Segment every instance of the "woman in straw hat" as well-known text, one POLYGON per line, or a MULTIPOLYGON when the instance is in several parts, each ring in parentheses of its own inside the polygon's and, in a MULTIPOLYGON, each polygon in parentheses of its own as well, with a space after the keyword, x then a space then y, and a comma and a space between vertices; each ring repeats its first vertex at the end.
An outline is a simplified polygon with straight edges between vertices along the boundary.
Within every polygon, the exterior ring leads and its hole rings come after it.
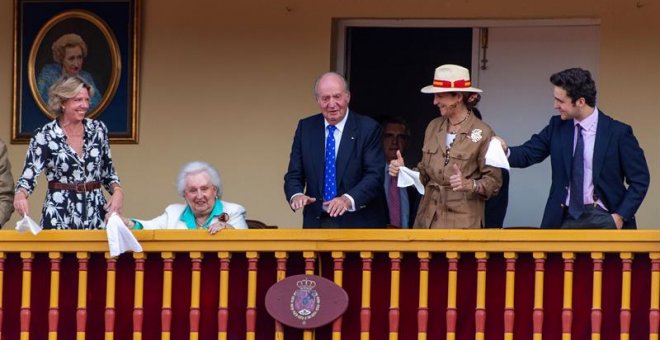
MULTIPOLYGON (((434 94, 434 105, 439 108, 440 116, 429 123, 425 135, 422 160, 418 165, 421 180, 425 187, 425 194, 419 206, 414 228, 480 228, 484 226, 484 211, 485 201, 500 189, 502 182, 500 169, 485 164, 485 157, 491 138, 495 135, 491 128, 471 112, 479 101, 482 90, 471 86, 469 71, 465 68, 457 65, 443 65, 436 68, 433 84, 422 88, 421 92, 434 94)), ((389 170, 391 176, 397 176, 404 159, 400 158, 391 162, 389 170)))

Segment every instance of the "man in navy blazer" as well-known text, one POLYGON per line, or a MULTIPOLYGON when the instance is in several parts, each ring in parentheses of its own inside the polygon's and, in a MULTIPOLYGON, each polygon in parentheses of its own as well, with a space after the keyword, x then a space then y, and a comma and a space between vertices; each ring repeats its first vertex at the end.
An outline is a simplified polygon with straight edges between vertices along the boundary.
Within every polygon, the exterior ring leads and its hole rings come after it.
POLYGON ((550 79, 554 87, 554 107, 561 115, 551 117, 549 125, 521 146, 509 148, 509 161, 511 166, 523 168, 540 162, 551 156, 552 182, 541 226, 543 228, 599 228, 636 229, 635 214, 646 195, 650 179, 647 163, 643 151, 634 135, 631 127, 606 115, 596 107, 596 87, 589 71, 577 67, 553 74, 550 79), (583 147, 583 167, 575 166, 573 151, 583 147), (571 199, 570 195, 575 192, 582 193, 582 200, 576 195, 571 199), (579 173, 579 182, 573 175, 579 173), (582 209, 576 202, 584 204, 582 209))
POLYGON ((293 210, 303 209, 303 228, 363 228, 384 227, 386 223, 386 206, 382 184, 384 180, 382 166, 385 162, 379 125, 371 118, 359 115, 349 110, 350 93, 345 80, 340 74, 329 72, 320 76, 315 83, 315 96, 322 112, 300 120, 294 136, 288 169, 284 179, 285 196, 293 210), (333 130, 335 152, 336 192, 328 200, 324 201, 324 175, 326 159, 325 152, 328 133, 333 130), (337 129, 327 129, 330 124, 337 129))

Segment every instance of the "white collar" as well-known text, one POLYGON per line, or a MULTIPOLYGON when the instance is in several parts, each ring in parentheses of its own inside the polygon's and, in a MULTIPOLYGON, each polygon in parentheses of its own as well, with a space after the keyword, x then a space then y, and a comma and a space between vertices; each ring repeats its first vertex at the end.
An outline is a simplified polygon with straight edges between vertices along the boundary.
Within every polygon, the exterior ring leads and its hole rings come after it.
MULTIPOLYGON (((335 125, 335 126, 339 132, 343 132, 349 113, 350 110, 347 107, 347 111, 346 114, 342 120, 336 124, 335 125)), ((324 126, 327 131, 328 124, 329 125, 330 125, 326 119, 324 117, 324 126)))

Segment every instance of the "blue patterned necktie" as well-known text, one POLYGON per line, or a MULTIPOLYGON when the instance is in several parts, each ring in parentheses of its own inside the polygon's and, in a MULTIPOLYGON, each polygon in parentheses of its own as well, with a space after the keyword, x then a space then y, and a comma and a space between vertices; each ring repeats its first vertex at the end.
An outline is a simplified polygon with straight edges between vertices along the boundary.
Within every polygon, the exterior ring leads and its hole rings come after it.
POLYGON ((582 127, 578 124, 576 125, 577 133, 577 140, 573 157, 570 187, 569 213, 574 219, 578 219, 584 212, 583 190, 584 174, 584 143, 582 135, 582 127))
POLYGON ((325 156, 324 187, 324 201, 329 201, 336 197, 337 192, 336 185, 336 176, 335 153, 335 143, 334 132, 337 128, 333 125, 327 125, 328 134, 326 139, 325 156))

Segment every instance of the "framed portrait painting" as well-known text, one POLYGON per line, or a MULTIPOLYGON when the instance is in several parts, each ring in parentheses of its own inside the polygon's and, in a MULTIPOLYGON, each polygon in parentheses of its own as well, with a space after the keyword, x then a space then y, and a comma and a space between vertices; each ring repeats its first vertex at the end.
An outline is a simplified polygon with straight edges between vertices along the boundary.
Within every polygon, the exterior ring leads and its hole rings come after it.
POLYGON ((78 76, 91 86, 90 99, 87 117, 103 121, 108 128, 111 141, 122 143, 138 143, 139 32, 140 0, 75 1, 59 0, 14 0, 14 55, 12 117, 12 143, 27 143, 36 129, 57 117, 56 110, 48 106, 49 88, 64 77, 78 76))

